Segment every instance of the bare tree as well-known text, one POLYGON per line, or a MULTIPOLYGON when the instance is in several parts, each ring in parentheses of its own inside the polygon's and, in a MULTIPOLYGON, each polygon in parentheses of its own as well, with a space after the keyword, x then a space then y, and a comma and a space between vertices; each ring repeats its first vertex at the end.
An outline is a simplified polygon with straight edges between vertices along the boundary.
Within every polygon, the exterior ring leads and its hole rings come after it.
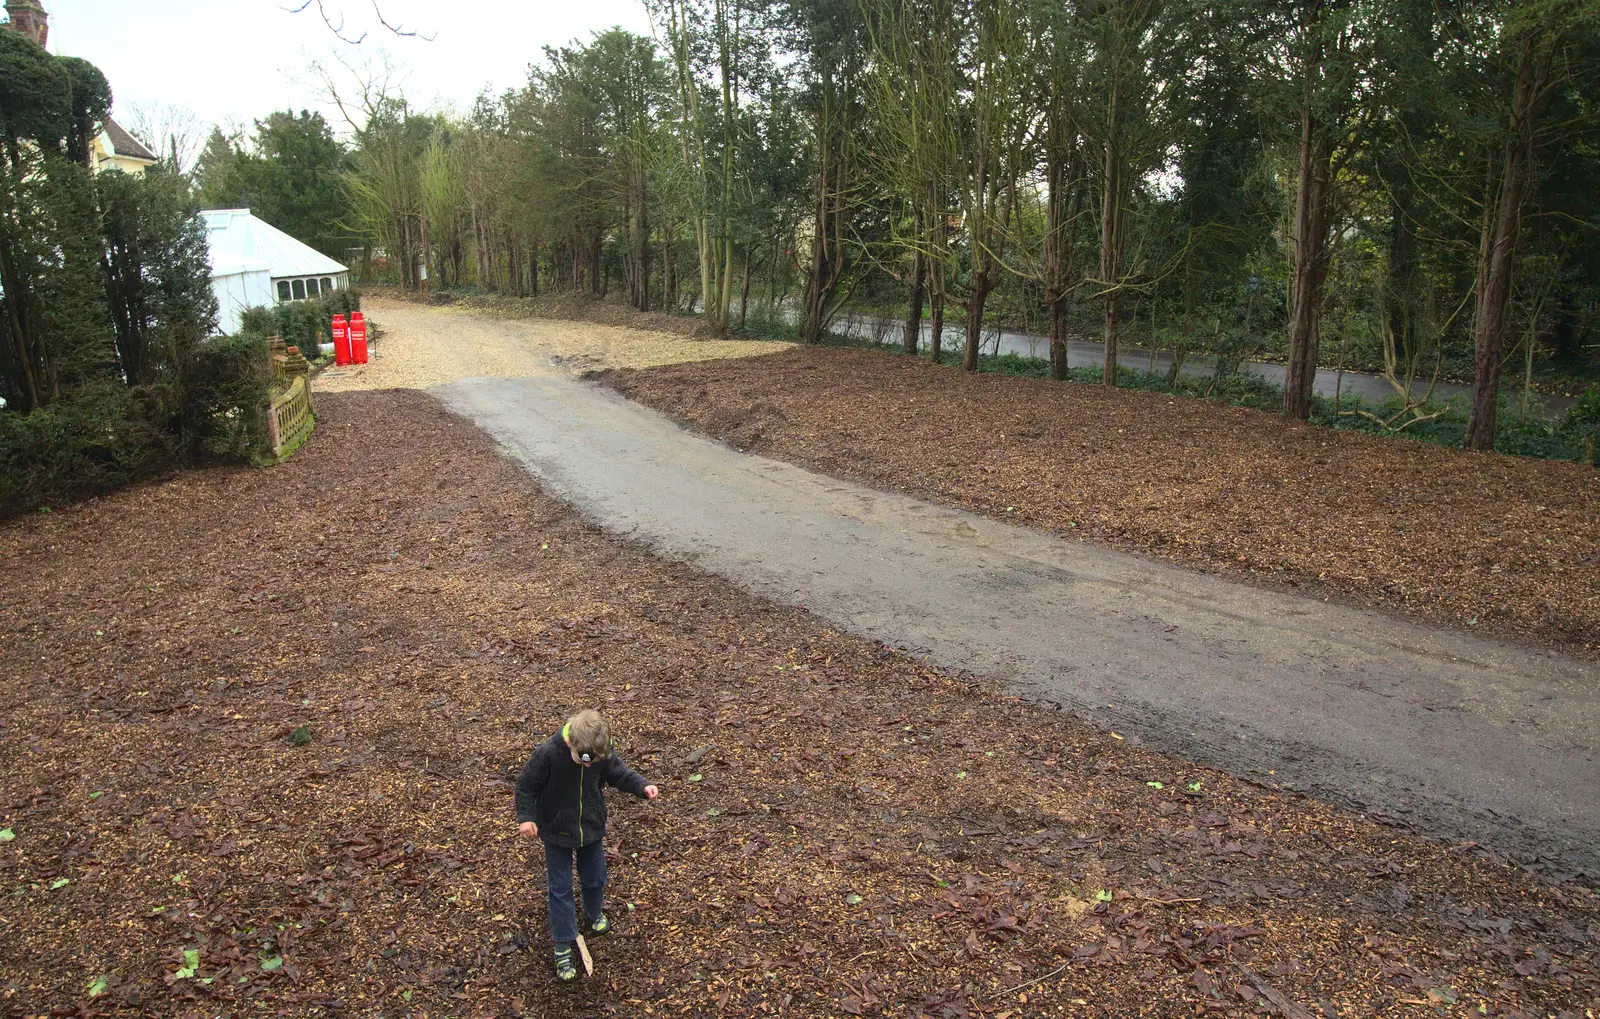
POLYGON ((186 174, 192 170, 209 133, 208 127, 189 106, 173 103, 136 102, 129 104, 127 126, 134 135, 147 144, 159 155, 171 161, 177 173, 186 174))
POLYGON ((336 52, 333 56, 335 67, 315 60, 309 65, 323 100, 335 108, 353 133, 359 133, 391 100, 403 99, 404 73, 391 60, 389 54, 380 48, 377 57, 354 63, 336 52))

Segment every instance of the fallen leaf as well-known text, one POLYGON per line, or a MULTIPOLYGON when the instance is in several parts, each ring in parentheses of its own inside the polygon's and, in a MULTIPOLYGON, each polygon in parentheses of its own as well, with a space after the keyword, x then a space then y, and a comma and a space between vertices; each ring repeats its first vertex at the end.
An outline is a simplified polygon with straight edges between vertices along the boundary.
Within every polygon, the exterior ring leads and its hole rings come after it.
POLYGON ((199 951, 194 949, 185 949, 182 953, 184 963, 173 976, 177 979, 188 979, 194 977, 198 970, 199 962, 199 951))

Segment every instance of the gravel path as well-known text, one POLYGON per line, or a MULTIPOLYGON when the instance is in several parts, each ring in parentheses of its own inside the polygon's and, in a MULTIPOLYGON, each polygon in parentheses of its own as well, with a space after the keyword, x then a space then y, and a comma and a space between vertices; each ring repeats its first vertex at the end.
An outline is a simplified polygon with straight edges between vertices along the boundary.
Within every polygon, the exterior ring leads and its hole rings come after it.
POLYGON ((1583 464, 1475 453, 1434 444, 1285 422, 1280 416, 1212 401, 958 370, 876 351, 800 347, 775 357, 619 372, 605 379, 631 400, 657 409, 725 443, 833 476, 1249 582, 1413 614, 1480 633, 1490 631, 1600 659, 1600 473, 1583 464))
POLYGON ((597 524, 777 600, 802 606, 854 633, 922 654, 942 669, 994 677, 1019 694, 1060 705, 1161 751, 1352 806, 1400 816, 1424 831, 1549 860, 1564 870, 1600 874, 1600 790, 1580 776, 1595 774, 1600 695, 1593 663, 1403 621, 1383 614, 1255 588, 820 475, 695 436, 668 418, 589 382, 554 379, 468 380, 434 390, 443 401, 490 433, 539 478, 542 488, 597 524))
POLYGON ((364 303, 367 315, 382 328, 369 364, 324 370, 313 383, 317 392, 429 387, 470 377, 543 377, 575 374, 602 368, 643 367, 775 353, 793 346, 782 342, 698 340, 672 334, 587 323, 547 320, 503 319, 446 307, 434 307, 368 298, 364 303))

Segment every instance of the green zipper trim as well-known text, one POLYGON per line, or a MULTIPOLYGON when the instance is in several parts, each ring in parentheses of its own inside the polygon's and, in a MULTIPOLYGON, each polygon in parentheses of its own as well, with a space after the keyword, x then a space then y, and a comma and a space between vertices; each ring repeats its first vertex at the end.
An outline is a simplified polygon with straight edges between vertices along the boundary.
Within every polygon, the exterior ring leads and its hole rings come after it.
MULTIPOLYGON (((584 845, 582 824, 583 802, 583 787, 585 770, 580 763, 578 776, 579 780, 578 814, 579 844, 580 849, 584 845)), ((561 734, 564 743, 568 746, 570 756, 571 748, 569 738, 570 722, 563 726, 561 734)))

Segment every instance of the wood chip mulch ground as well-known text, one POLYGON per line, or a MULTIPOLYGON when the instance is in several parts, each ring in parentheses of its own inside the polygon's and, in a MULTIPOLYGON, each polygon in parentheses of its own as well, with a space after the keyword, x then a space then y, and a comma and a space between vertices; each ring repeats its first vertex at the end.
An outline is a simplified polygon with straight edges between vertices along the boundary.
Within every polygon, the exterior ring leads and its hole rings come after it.
POLYGON ((1421 842, 1349 813, 1130 748, 1115 737, 964 682, 595 532, 541 494, 474 429, 415 391, 323 396, 313 441, 281 469, 197 471, 0 527, 0 748, 0 1014, 22 1015, 697 1016, 1319 1016, 1587 1016, 1600 1009, 1600 894, 1549 882, 1465 848, 1421 842), (595 941, 598 975, 569 987, 550 978, 539 851, 515 836, 511 782, 531 746, 586 704, 611 714, 627 758, 664 788, 656 804, 615 798, 611 844, 615 934, 595 941))
POLYGON ((988 374, 971 374, 877 351, 802 348, 758 359, 652 368, 604 376, 617 389, 731 444, 842 477, 1235 577, 1556 645, 1590 658, 1600 651, 1600 472, 1584 465, 1464 452, 1425 443, 1287 423, 1275 415, 1194 399, 988 374))

